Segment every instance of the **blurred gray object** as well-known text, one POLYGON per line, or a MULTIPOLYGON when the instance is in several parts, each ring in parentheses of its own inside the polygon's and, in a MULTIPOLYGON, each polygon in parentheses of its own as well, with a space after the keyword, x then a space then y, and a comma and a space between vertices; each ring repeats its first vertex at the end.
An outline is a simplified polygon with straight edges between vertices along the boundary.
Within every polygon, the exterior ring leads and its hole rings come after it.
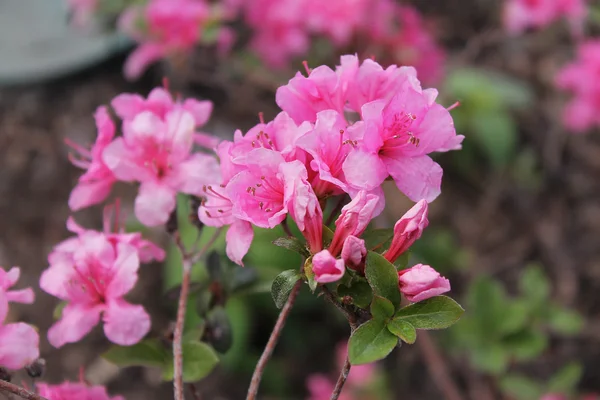
POLYGON ((130 43, 127 39, 117 34, 105 34, 93 29, 83 30, 69 24, 66 0, 0 0, 0 84, 24 84, 63 76, 91 65, 126 47, 130 43))

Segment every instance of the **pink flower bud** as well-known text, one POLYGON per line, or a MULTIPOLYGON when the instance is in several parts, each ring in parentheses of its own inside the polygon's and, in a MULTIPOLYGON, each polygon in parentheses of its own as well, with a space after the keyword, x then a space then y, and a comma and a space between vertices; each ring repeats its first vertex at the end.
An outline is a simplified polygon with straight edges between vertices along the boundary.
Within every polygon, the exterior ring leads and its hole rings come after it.
POLYGON ((379 200, 378 196, 373 194, 369 194, 365 191, 360 191, 352 201, 342 208, 341 214, 335 222, 336 228, 332 242, 329 248, 332 255, 337 256, 342 249, 343 244, 346 238, 350 235, 358 237, 364 232, 372 218, 379 200))
POLYGON ((341 252, 341 256, 347 266, 352 269, 358 272, 364 273, 365 263, 365 258, 367 254, 367 251, 364 240, 351 235, 347 237, 345 241, 341 252))
POLYGON ((340 259, 335 259, 328 250, 323 250, 314 255, 312 260, 316 283, 328 283, 338 281, 345 273, 344 261, 340 259))
POLYGON ((410 247, 415 241, 421 237, 424 228, 428 226, 429 222, 427 218, 428 208, 428 203, 424 200, 420 200, 398 220, 394 227, 394 236, 390 247, 384 255, 387 260, 393 263, 396 259, 410 247))
POLYGON ((417 264, 411 268, 404 270, 398 272, 400 290, 410 302, 419 302, 446 292, 450 291, 450 284, 449 280, 443 277, 429 265, 417 264))

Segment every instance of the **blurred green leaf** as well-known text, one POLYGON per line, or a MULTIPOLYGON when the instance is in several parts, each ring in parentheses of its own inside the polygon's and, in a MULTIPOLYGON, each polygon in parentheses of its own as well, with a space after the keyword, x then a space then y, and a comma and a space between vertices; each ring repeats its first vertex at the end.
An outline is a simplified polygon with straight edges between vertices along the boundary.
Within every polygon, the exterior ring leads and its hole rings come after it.
POLYGON ((411 250, 407 250, 396 259, 393 264, 397 269, 398 271, 406 269, 408 265, 411 254, 411 250))
MULTIPOLYGON (((219 361, 218 357, 214 350, 207 344, 197 341, 182 342, 183 360, 183 378, 184 382, 195 382, 207 376, 212 371, 219 361)), ((171 361, 167 363, 163 372, 163 379, 167 381, 173 380, 174 373, 173 366, 173 358, 171 354, 171 361)))
POLYGON ((373 299, 370 308, 371 313, 374 319, 379 320, 386 320, 394 315, 395 308, 393 304, 387 299, 377 295, 372 297, 373 299))
POLYGON ((298 239, 294 237, 282 237, 275 239, 272 243, 276 246, 281 247, 292 251, 297 253, 305 257, 309 257, 310 253, 304 244, 298 239))
POLYGON ((457 321, 464 312, 463 308, 451 298, 444 296, 436 296, 417 303, 415 303, 400 309, 394 316, 393 321, 402 320, 408 322, 417 329, 441 329, 449 327, 457 321))
POLYGON ((123 346, 113 345, 101 356, 108 361, 121 367, 130 366, 154 366, 163 367, 169 362, 170 358, 169 352, 159 340, 155 339, 148 339, 131 346, 123 346))
POLYGON ((413 344, 416 340, 417 334, 415 327, 408 322, 404 320, 400 319, 396 319, 390 321, 387 327, 390 332, 405 342, 409 344, 413 344))
POLYGON ((503 341, 504 347, 518 360, 524 361, 533 359, 540 355, 545 349, 547 345, 547 337, 541 332, 532 330, 528 330, 507 336, 503 341))
POLYGON ((64 301, 60 301, 56 306, 53 311, 53 318, 56 320, 60 319, 62 317, 62 313, 65 307, 67 306, 68 302, 64 301))
POLYGON ((509 374, 501 379, 500 384, 502 391, 512 396, 519 400, 539 400, 544 393, 544 391, 540 384, 524 376, 516 374, 509 374))
POLYGON ((275 278, 271 287, 271 294, 277 308, 282 308, 288 298, 291 291, 295 285, 297 281, 301 279, 300 273, 296 270, 288 270, 281 273, 275 278))
POLYGON ((498 167, 502 167, 508 164, 515 157, 517 142, 517 128, 511 115, 507 112, 494 111, 486 113, 479 113, 472 116, 470 122, 473 133, 473 137, 479 144, 490 160, 493 166, 498 167))
POLYGON ((476 322, 476 329, 482 337, 488 338, 488 340, 499 337, 501 331, 500 327, 506 314, 505 306, 508 300, 504 288, 499 283, 488 277, 480 276, 471 285, 469 289, 467 305, 470 313, 476 322))
POLYGON ((401 299, 399 289, 397 272, 395 266, 388 261, 381 255, 372 251, 369 251, 366 258, 365 274, 368 282, 373 290, 373 293, 389 300, 396 308, 399 307, 401 299))
POLYGON ((578 363, 570 363, 557 372, 549 381, 547 387, 547 391, 552 393, 569 394, 574 392, 583 374, 583 367, 578 363))
POLYGON ((323 225, 323 234, 322 232, 323 240, 323 248, 328 248, 331 243, 333 239, 334 234, 332 230, 328 227, 325 225, 323 225))
POLYGON ((519 300, 508 301, 505 305, 505 314, 503 318, 501 318, 499 328, 499 333, 506 335, 515 333, 524 329, 530 322, 529 318, 531 313, 531 305, 525 300, 517 299, 519 300))
POLYGON ((352 282, 351 286, 349 287, 341 285, 337 287, 337 292, 339 296, 349 296, 352 298, 353 304, 363 309, 368 309, 373 297, 373 293, 371 288, 366 281, 359 281, 357 282, 352 282))
POLYGON ((537 265, 528 265, 522 272, 519 281, 519 288, 522 295, 538 304, 545 302, 549 298, 550 292, 550 283, 542 268, 537 265))
POLYGON ((481 347, 473 348, 471 352, 470 351, 471 360, 475 367, 484 372, 496 375, 502 374, 508 366, 509 358, 507 351, 500 345, 496 343, 489 343, 491 344, 481 347))
POLYGON ((209 312, 206 318, 206 328, 205 339, 218 353, 226 353, 231 348, 233 341, 233 336, 231 323, 228 316, 223 307, 218 306, 209 312))
POLYGON ((352 365, 367 364, 385 358, 394 348, 398 342, 398 338, 387 329, 383 321, 371 320, 363 324, 353 332, 350 338, 348 346, 348 353, 349 359, 352 365))
POLYGON ((580 332, 585 322, 584 318, 576 312, 556 306, 552 306, 549 310, 548 322, 555 332, 565 335, 574 335, 580 332))

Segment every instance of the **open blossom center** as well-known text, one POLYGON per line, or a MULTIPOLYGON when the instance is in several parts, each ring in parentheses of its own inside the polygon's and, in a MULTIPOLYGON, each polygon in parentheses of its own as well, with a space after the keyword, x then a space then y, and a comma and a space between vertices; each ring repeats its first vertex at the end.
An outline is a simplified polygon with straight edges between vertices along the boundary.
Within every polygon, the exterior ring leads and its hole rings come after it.
POLYGON ((388 126, 384 127, 384 144, 380 151, 380 154, 385 155, 394 152, 400 151, 408 145, 419 147, 420 139, 410 130, 416 118, 415 114, 401 112, 395 114, 392 122, 388 126))
POLYGON ((260 147, 272 150, 277 150, 275 145, 271 139, 268 133, 267 133, 262 130, 256 135, 256 136, 254 140, 251 141, 251 144, 252 148, 260 148, 260 147))
POLYGON ((278 182, 271 182, 272 179, 270 179, 264 176, 260 176, 260 181, 253 186, 248 186, 246 191, 254 197, 258 202, 259 209, 268 213, 281 206, 282 201, 284 197, 283 188, 278 182))

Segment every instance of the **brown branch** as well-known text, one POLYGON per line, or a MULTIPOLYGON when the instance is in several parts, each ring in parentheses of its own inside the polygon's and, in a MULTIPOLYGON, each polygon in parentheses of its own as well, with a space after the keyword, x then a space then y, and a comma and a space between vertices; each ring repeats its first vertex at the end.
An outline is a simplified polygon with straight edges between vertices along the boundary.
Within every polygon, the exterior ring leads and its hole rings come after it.
POLYGON ((265 367, 271 356, 277 343, 297 296, 303 281, 298 279, 280 313, 266 346, 257 364, 252 377, 246 400, 255 400, 257 395, 260 383, 265 367))
POLYGON ((178 305, 177 316, 173 340, 174 368, 174 378, 173 383, 175 400, 185 400, 183 377, 183 358, 182 341, 187 303, 192 269, 193 265, 202 258, 215 242, 220 234, 221 230, 219 227, 215 232, 211 238, 202 249, 194 255, 187 253, 180 236, 177 232, 175 235, 175 241, 179 249, 182 256, 182 264, 183 270, 181 287, 178 305))
POLYGON ((346 358, 335 387, 329 400, 338 400, 349 374, 351 365, 347 356, 346 358))
POLYGON ((49 400, 35 393, 29 391, 23 388, 6 381, 0 379, 0 391, 13 394, 23 399, 28 400, 49 400))
POLYGON ((447 400, 463 400, 464 398, 451 378, 445 361, 427 331, 420 331, 416 342, 426 362, 430 374, 436 385, 443 394, 444 398, 447 400))

